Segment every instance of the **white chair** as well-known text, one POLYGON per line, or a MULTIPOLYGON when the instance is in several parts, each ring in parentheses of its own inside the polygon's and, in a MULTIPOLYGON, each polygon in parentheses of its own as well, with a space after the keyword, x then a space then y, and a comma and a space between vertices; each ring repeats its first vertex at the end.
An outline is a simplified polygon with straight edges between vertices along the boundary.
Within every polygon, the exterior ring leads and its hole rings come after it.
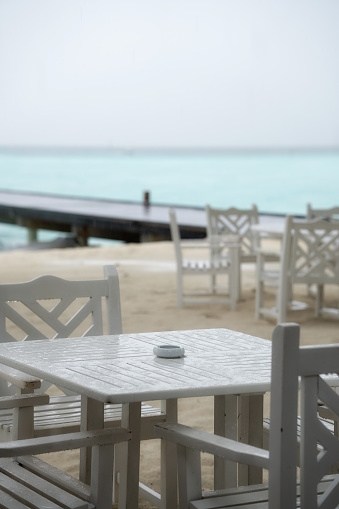
MULTIPOLYGON (((177 270, 177 303, 179 308, 185 304, 189 304, 205 302, 225 302, 230 303, 231 310, 235 310, 236 306, 236 280, 237 268, 236 270, 238 244, 234 243, 228 247, 229 255, 227 259, 215 261, 210 261, 210 251, 209 244, 200 241, 182 242, 180 237, 180 233, 175 211, 172 208, 169 212, 170 216, 170 225, 171 235, 175 250, 177 270), (228 276, 228 298, 222 297, 209 287, 207 291, 188 291, 184 286, 184 277, 186 282, 186 276, 196 276, 199 275, 209 278, 219 276, 228 276), (206 259, 189 259, 184 256, 188 250, 197 248, 206 250, 207 254, 206 259)), ((208 284, 210 283, 210 279, 208 279, 208 284)))
POLYGON ((324 285, 339 285, 339 253, 338 249, 339 235, 339 223, 333 223, 319 219, 310 221, 297 221, 288 215, 286 220, 282 248, 280 268, 274 272, 267 269, 265 253, 258 250, 257 267, 256 298, 256 318, 266 317, 274 319, 278 322, 285 322, 288 310, 305 309, 306 304, 293 300, 293 285, 298 284, 313 285, 317 286, 315 309, 315 316, 328 316, 339 317, 338 309, 324 307, 324 285), (264 297, 265 287, 268 282, 272 287, 275 282, 277 290, 276 306, 267 309, 264 305, 264 297))
MULTIPOLYGON (((318 219, 320 218, 332 222, 339 221, 339 207, 334 207, 322 209, 313 208, 311 204, 307 204, 306 219, 309 221, 313 219, 318 219)), ((316 295, 316 291, 312 285, 308 285, 308 295, 312 296, 316 295)))
POLYGON ((311 204, 307 204, 307 210, 306 217, 308 221, 319 218, 329 221, 333 222, 334 221, 338 221, 339 219, 339 206, 323 209, 319 209, 313 208, 311 204))
POLYGON ((338 490, 339 480, 338 475, 326 475, 332 465, 339 460, 339 442, 318 418, 318 399, 330 407, 335 414, 339 416, 339 397, 322 376, 337 371, 339 363, 339 345, 299 347, 299 326, 295 324, 280 324, 274 330, 272 344, 271 403, 270 411, 271 419, 270 447, 268 451, 175 423, 168 423, 156 425, 157 434, 162 438, 177 444, 179 476, 179 495, 180 509, 246 508, 261 509, 292 509, 298 507, 302 509, 335 509, 339 502, 338 490), (268 484, 232 488, 216 492, 202 492, 200 457, 201 451, 237 462, 256 466, 268 470, 268 484), (301 421, 301 439, 300 480, 297 473, 297 425, 299 378, 301 376, 300 395, 301 421), (323 445, 322 452, 317 456, 318 442, 323 445))
MULTIPOLYGON (((316 316, 339 316, 337 310, 325 308, 323 301, 323 292, 324 284, 339 284, 339 267, 337 262, 333 263, 336 258, 336 246, 339 236, 339 228, 319 219, 303 222, 295 220, 291 217, 286 217, 285 232, 282 245, 281 264, 278 270, 267 269, 266 252, 258 249, 257 276, 256 312, 256 318, 266 317, 274 319, 278 322, 285 322, 288 311, 295 311, 306 309, 307 303, 293 300, 293 285, 299 283, 309 285, 313 283, 316 287, 316 301, 315 312, 316 316), (275 283, 277 294, 275 308, 263 308, 265 286, 268 284, 272 287, 275 283)), ((337 422, 330 418, 329 412, 319 405, 319 414, 323 419, 324 425, 338 436, 337 422)), ((264 422, 264 431, 265 443, 271 427, 270 419, 266 418, 264 422)))
MULTIPOLYGON (((260 244, 258 236, 253 233, 251 229, 253 225, 258 223, 258 210, 254 204, 251 209, 243 209, 233 208, 223 209, 213 208, 207 204, 206 208, 207 224, 207 237, 209 241, 211 250, 211 258, 215 263, 227 259, 228 255, 228 251, 223 248, 230 242, 237 240, 240 247, 238 251, 238 259, 237 298, 241 298, 241 265, 245 263, 256 263, 256 249, 260 244)), ((270 257, 276 261, 277 255, 275 254, 270 257)), ((212 286, 216 283, 212 280, 212 286)))
MULTIPOLYGON (((104 334, 104 317, 106 316, 108 334, 122 334, 119 282, 117 270, 114 266, 104 266, 105 279, 99 280, 68 281, 51 275, 42 276, 30 282, 0 285, 0 342, 43 339, 54 337, 95 336, 104 334)), ((43 405, 36 408, 34 418, 34 437, 79 431, 81 418, 81 401, 80 396, 69 394, 51 397, 49 405, 43 405)), ((0 369, 0 396, 14 394, 19 389, 23 392, 31 392, 36 389, 45 392, 51 385, 43 380, 41 389, 37 389, 39 381, 3 366, 0 369), (10 380, 11 385, 5 380, 10 380)), ((166 420, 166 405, 161 409, 142 403, 141 440, 154 439, 154 423, 166 420)), ((105 428, 121 426, 122 405, 106 404, 104 412, 105 428)), ((0 440, 10 440, 14 420, 12 412, 8 410, 0 410, 0 440)), ((159 495, 140 483, 140 495, 156 505, 163 503, 159 495)), ((162 490, 164 495, 166 484, 163 478, 162 490)), ((166 463, 163 459, 163 476, 164 478, 166 463)), ((114 479, 117 483, 119 465, 114 479)), ((90 464, 85 469, 88 473, 90 464)), ((116 457, 118 463, 119 453, 116 457)), ((176 486, 174 473, 174 486, 176 486)))
POLYGON ((36 508, 93 509, 112 509, 113 466, 114 456, 114 444, 130 440, 131 434, 129 430, 120 428, 83 432, 70 433, 45 437, 31 438, 20 432, 24 429, 29 430, 33 424, 19 421, 27 421, 27 414, 33 416, 33 406, 48 404, 49 397, 45 395, 26 394, 28 395, 0 397, 0 409, 4 410, 9 408, 14 410, 18 418, 13 432, 14 440, 0 444, 0 507, 10 509, 36 508), (76 449, 81 447, 91 447, 92 453, 91 485, 89 486, 43 461, 34 455, 76 449))

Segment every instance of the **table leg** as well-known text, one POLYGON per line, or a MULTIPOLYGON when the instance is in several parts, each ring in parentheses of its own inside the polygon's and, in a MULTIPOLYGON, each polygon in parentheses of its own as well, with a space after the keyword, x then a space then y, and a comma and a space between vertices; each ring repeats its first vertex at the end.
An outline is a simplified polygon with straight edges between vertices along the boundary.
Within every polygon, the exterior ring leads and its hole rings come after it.
POLYGON ((122 426, 131 430, 132 434, 132 439, 127 443, 123 443, 119 444, 119 453, 115 456, 119 455, 119 464, 121 468, 119 478, 119 501, 118 505, 119 509, 137 509, 138 505, 140 453, 140 439, 141 417, 141 402, 122 404, 122 426))
MULTIPOLYGON (((214 430, 215 434, 244 442, 259 447, 263 447, 263 394, 257 394, 253 395, 246 395, 216 396, 214 399, 214 430)), ((220 489, 233 487, 240 485, 258 484, 262 482, 262 468, 243 465, 238 465, 233 462, 225 461, 220 458, 215 458, 214 463, 214 489, 220 489)))
MULTIPOLYGON (((238 415, 237 396, 233 395, 228 396, 215 396, 214 401, 214 434, 221 436, 225 436, 232 439, 237 440, 237 423, 238 415)), ((237 486, 237 465, 233 462, 221 459, 222 458, 214 457, 214 488, 215 490, 237 486)))
MULTIPOLYGON (((161 440, 161 507, 165 509, 171 509, 177 507, 177 449, 175 444, 166 440, 161 440)), ((169 399, 161 401, 162 410, 166 413, 166 418, 168 422, 178 422, 178 410, 177 399, 169 399)))
MULTIPOLYGON (((81 396, 81 423, 80 427, 82 431, 94 429, 100 429, 104 427, 104 404, 91 398, 85 396, 81 396)), ((90 484, 91 463, 91 448, 84 448, 80 450, 80 470, 79 477, 81 481, 87 484, 90 484)))
MULTIPOLYGON (((252 445, 261 448, 263 447, 263 394, 255 394, 253 395, 247 395, 239 396, 238 405, 238 440, 252 445)), ((259 484, 263 482, 263 473, 261 468, 247 465, 239 464, 238 467, 238 485, 241 486, 259 484)))

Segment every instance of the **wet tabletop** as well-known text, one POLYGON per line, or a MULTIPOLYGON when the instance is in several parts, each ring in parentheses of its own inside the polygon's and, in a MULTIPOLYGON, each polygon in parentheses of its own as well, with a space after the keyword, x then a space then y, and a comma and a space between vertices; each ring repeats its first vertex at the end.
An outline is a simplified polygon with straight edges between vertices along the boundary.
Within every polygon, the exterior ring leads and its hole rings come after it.
POLYGON ((271 341, 225 329, 206 329, 202 330, 174 331, 75 338, 30 341, 1 344, 0 362, 78 393, 89 396, 100 401, 116 403, 184 397, 264 392, 270 389, 271 341), (152 347, 165 344, 185 347, 185 357, 169 359, 155 357, 152 347))

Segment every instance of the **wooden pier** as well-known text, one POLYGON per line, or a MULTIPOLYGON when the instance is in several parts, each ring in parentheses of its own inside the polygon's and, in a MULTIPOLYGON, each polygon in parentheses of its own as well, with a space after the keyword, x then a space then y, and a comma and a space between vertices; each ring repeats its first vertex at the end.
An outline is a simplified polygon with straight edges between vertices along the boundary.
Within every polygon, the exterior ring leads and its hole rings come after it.
MULTIPOLYGON (((119 240, 127 242, 140 242, 154 240, 167 240, 171 239, 169 225, 169 205, 152 205, 154 204, 122 201, 111 201, 103 199, 91 199, 24 192, 16 192, 1 190, 0 195, 0 222, 22 226, 28 228, 28 237, 29 243, 37 239, 37 230, 42 229, 70 233, 76 238, 80 245, 87 245, 87 238, 92 237, 119 240)), ((199 208, 175 206, 182 238, 202 238, 206 236, 206 221, 204 208, 199 208)))

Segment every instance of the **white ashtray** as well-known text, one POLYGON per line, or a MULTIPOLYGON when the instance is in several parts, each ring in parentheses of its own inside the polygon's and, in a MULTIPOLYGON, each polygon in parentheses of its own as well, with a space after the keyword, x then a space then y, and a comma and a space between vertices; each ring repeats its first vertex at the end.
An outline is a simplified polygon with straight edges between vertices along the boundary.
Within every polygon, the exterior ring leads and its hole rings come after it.
POLYGON ((184 356, 185 350, 184 348, 176 345, 158 345, 160 346, 156 346, 153 348, 153 352, 157 357, 168 358, 178 358, 184 356))

